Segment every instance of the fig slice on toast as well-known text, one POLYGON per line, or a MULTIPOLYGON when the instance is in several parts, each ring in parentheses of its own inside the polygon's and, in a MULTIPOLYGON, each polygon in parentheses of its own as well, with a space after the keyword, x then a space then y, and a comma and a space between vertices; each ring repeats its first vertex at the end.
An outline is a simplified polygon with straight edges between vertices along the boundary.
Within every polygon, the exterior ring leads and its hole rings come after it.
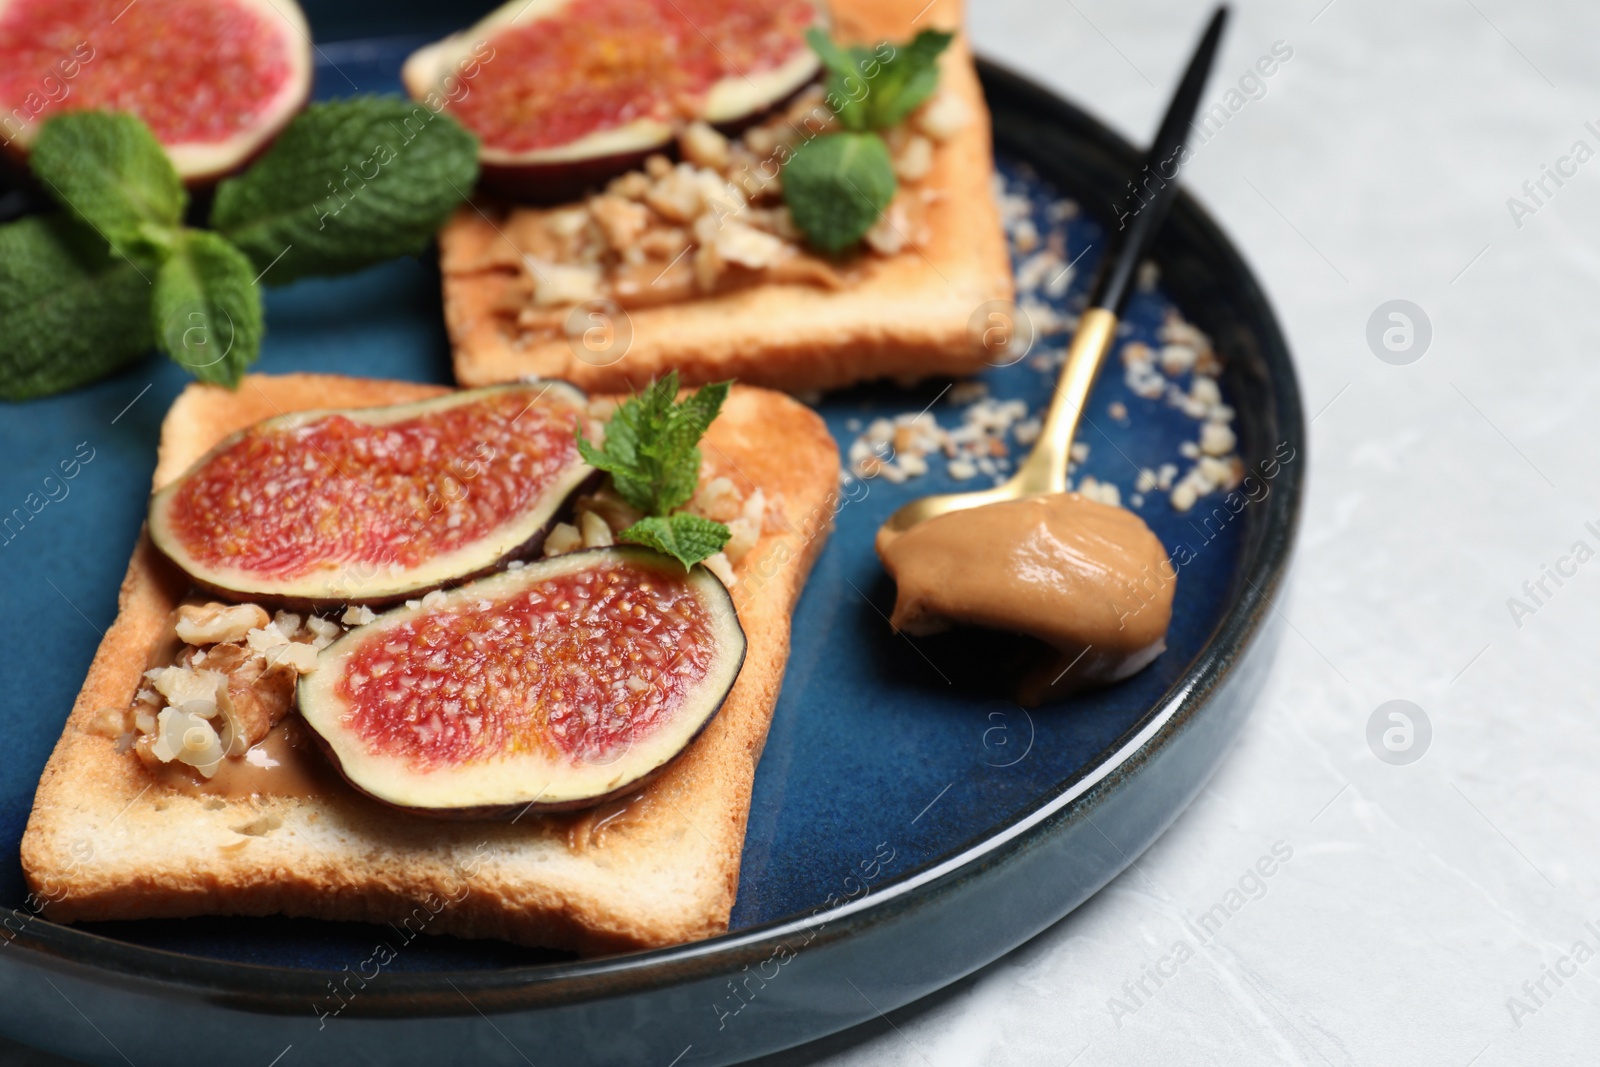
POLYGON ((702 565, 687 571, 673 559, 645 548, 611 547, 569 553, 430 595, 419 606, 396 609, 346 634, 319 653, 316 669, 298 683, 299 712, 350 784, 380 801, 422 814, 461 818, 497 818, 591 806, 638 788, 679 756, 720 709, 742 667, 747 643, 727 588, 702 565))
POLYGON ((202 587, 230 598, 300 607, 390 603, 492 571, 509 561, 535 555, 570 496, 595 474, 577 453, 577 433, 586 417, 586 397, 564 382, 533 382, 452 393, 420 402, 382 407, 298 412, 267 419, 227 437, 151 500, 148 524, 153 543, 202 587))
POLYGON ((66 110, 105 109, 132 113, 148 124, 186 183, 201 186, 238 169, 260 152, 307 102, 312 84, 311 35, 304 15, 294 0, 121 0, 0 0, 0 141, 13 156, 25 153, 45 120, 66 110))
POLYGON ((512 196, 545 200, 568 197, 588 185, 638 164, 645 156, 670 144, 680 126, 693 119, 734 127, 784 101, 816 75, 820 62, 805 40, 805 30, 823 20, 822 8, 813 0, 512 0, 470 28, 416 51, 403 66, 402 79, 413 98, 447 109, 479 138, 483 185, 512 196))

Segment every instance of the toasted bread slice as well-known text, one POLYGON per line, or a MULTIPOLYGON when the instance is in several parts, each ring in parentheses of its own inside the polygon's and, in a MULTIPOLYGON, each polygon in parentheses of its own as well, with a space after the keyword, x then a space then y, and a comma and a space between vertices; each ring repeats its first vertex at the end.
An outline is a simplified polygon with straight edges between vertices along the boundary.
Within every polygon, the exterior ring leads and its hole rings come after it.
MULTIPOLYGON (((117 619, 108 630, 40 783, 21 849, 24 874, 49 918, 65 922, 220 914, 296 916, 395 923, 400 927, 599 953, 673 944, 725 931, 736 890, 751 787, 787 661, 791 610, 830 526, 838 478, 838 450, 821 420, 807 408, 777 393, 737 386, 702 444, 706 462, 750 492, 761 487, 770 505, 761 541, 740 563, 732 593, 749 642, 746 663, 722 710, 682 757, 632 798, 583 813, 499 822, 442 822, 400 812, 360 796, 340 782, 310 796, 198 797, 157 782, 136 757, 96 730, 99 709, 128 707, 171 611, 189 589, 190 582, 142 536, 122 586, 117 619)), ((155 486, 168 483, 226 434, 281 411, 403 403, 442 393, 435 386, 313 375, 247 376, 237 392, 196 383, 181 394, 164 421, 155 486)))
MULTIPOLYGON (((453 346, 455 374, 462 385, 484 385, 530 375, 566 378, 594 391, 637 389, 674 367, 686 384, 729 379, 793 391, 833 388, 865 380, 973 374, 993 356, 969 337, 969 324, 981 305, 1013 299, 1013 282, 1004 234, 991 187, 993 164, 988 114, 966 39, 959 34, 941 58, 941 86, 961 99, 971 119, 934 151, 932 169, 916 186, 927 193, 926 241, 891 256, 860 256, 859 276, 838 290, 802 283, 763 283, 724 294, 627 310, 632 340, 620 358, 609 352, 600 366, 565 335, 527 334, 518 326, 517 258, 492 254, 495 246, 510 243, 502 215, 488 205, 464 205, 440 234, 445 316, 453 346)), ((833 4, 836 34, 861 42, 905 41, 924 28, 959 29, 960 0, 867 0, 858 4, 833 4)))

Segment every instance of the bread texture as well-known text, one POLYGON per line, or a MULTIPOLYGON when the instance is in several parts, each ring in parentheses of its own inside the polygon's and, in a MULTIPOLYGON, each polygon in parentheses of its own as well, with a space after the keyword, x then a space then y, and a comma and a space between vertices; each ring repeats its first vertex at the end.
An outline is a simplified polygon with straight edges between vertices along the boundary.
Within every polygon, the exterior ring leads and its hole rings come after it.
MULTIPOLYGON (((722 710, 678 761, 634 795, 585 812, 521 818, 515 822, 441 822, 388 808, 339 783, 310 796, 201 797, 169 788, 95 727, 100 709, 128 707, 172 611, 191 583, 141 535, 122 586, 118 614, 102 642, 38 788, 21 849, 24 872, 47 917, 63 922, 205 915, 284 915, 395 924, 395 928, 600 953, 663 946, 724 932, 735 895, 752 783, 787 662, 792 607, 831 526, 838 476, 838 450, 819 417, 781 394, 739 385, 702 443, 706 464, 745 490, 764 489, 769 509, 761 539, 736 568, 735 605, 749 642, 746 662, 722 710)), ((313 375, 247 376, 236 392, 195 383, 177 399, 163 425, 155 488, 167 484, 225 435, 274 414, 315 408, 371 406, 419 400, 445 391, 436 386, 313 375)))
MULTIPOLYGON (((459 383, 477 386, 533 375, 566 378, 594 391, 621 391, 642 386, 672 368, 689 384, 729 379, 791 391, 826 389, 884 377, 907 381, 938 375, 967 375, 982 370, 989 355, 969 334, 969 324, 981 305, 1013 298, 1013 282, 1004 233, 990 185, 994 173, 988 113, 965 35, 959 33, 941 58, 941 90, 959 97, 971 119, 934 151, 932 168, 916 187, 927 191, 926 241, 890 256, 861 255, 853 269, 860 273, 839 290, 809 284, 768 282, 712 296, 626 310, 631 339, 620 358, 610 350, 598 361, 567 336, 525 332, 516 322, 516 258, 490 254, 511 244, 504 210, 486 202, 464 205, 440 233, 444 307, 459 383)), ((865 44, 908 40, 922 29, 960 30, 960 0, 866 0, 832 5, 835 35, 865 44)))

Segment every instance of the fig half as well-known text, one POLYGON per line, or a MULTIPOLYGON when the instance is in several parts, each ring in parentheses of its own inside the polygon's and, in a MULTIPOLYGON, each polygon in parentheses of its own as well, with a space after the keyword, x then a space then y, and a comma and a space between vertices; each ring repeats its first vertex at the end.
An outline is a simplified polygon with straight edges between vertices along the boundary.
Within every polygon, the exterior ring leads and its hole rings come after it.
POLYGON ((66 110, 101 109, 130 112, 148 124, 186 183, 200 186, 233 172, 259 153, 307 101, 312 82, 311 39, 305 16, 292 0, 63 0, 0 0, 0 140, 15 157, 25 155, 43 121, 66 110))
POLYGON ((567 499, 595 473, 578 455, 577 434, 586 416, 586 396, 565 383, 535 382, 453 393, 421 402, 383 407, 298 412, 271 418, 229 436, 151 499, 148 524, 153 543, 202 587, 235 599, 305 607, 388 603, 494 570, 507 561, 535 554, 567 499))
POLYGON ((570 195, 585 186, 637 165, 645 156, 670 144, 681 124, 697 118, 716 125, 734 125, 783 101, 816 75, 820 62, 803 37, 823 16, 814 0, 512 0, 470 28, 416 51, 403 66, 402 79, 413 98, 445 108, 479 137, 483 185, 513 196, 549 199, 570 195))
POLYGON ((675 560, 646 548, 614 547, 569 553, 429 596, 420 606, 394 610, 344 635, 319 653, 316 669, 298 683, 299 710, 331 759, 352 786, 380 801, 424 814, 463 818, 489 818, 590 806, 637 788, 676 759, 720 709, 743 664, 747 641, 726 588, 704 566, 685 571, 675 560))

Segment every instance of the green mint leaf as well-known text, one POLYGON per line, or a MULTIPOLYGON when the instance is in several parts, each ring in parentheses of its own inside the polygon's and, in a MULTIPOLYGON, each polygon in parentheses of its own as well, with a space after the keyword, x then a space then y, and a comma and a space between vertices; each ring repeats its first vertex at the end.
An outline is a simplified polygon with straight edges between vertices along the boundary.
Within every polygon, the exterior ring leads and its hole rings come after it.
POLYGON ((799 146, 783 171, 783 192, 794 221, 812 245, 826 252, 839 252, 852 246, 871 228, 892 200, 898 185, 885 142, 875 133, 842 132, 822 135, 799 146))
POLYGON ((884 62, 878 78, 873 81, 867 102, 872 129, 887 129, 899 124, 914 110, 926 101, 936 89, 939 75, 937 60, 953 38, 951 33, 924 29, 909 44, 899 47, 892 58, 884 62))
POLYGON ((615 439, 622 436, 623 424, 615 418, 608 424, 606 447, 600 450, 580 437, 579 442, 580 455, 587 464, 611 475, 614 488, 625 501, 640 511, 650 511, 654 501, 653 480, 633 453, 616 445, 615 439))
POLYGON ((150 321, 164 350, 200 380, 235 387, 243 371, 257 358, 264 329, 261 296, 254 280, 255 268, 244 254, 219 235, 205 230, 184 230, 156 278, 150 321))
POLYGON ((723 524, 694 515, 679 513, 667 517, 655 516, 647 517, 621 531, 617 538, 624 542, 643 545, 676 558, 686 569, 721 550, 730 536, 729 528, 723 524))
POLYGON ((731 386, 731 381, 706 385, 674 407, 660 435, 657 450, 662 459, 664 475, 657 502, 657 513, 665 513, 688 502, 698 485, 702 456, 698 443, 719 413, 731 386))
POLYGON ((864 104, 870 89, 865 76, 867 71, 876 72, 875 58, 870 51, 857 47, 847 48, 837 44, 820 27, 807 30, 806 39, 819 58, 826 73, 824 86, 825 102, 847 129, 866 130, 867 110, 864 104))
MULTIPOLYGON (((663 448, 675 452, 684 452, 695 447, 718 415, 731 389, 731 380, 706 385, 673 407, 663 434, 663 448)), ((671 384, 676 387, 674 371, 671 384)), ((670 396, 675 397, 675 391, 670 396)))
POLYGON ((936 88, 939 74, 937 60, 954 36, 948 32, 925 30, 903 46, 882 42, 876 48, 842 47, 815 28, 807 33, 807 39, 826 69, 825 101, 845 128, 852 131, 884 130, 899 124, 914 110, 928 99, 936 88))
POLYGON ((697 444, 720 410, 732 383, 709 384, 678 403, 678 378, 675 370, 621 404, 607 424, 604 448, 598 448, 580 438, 579 449, 584 461, 610 474, 615 488, 629 504, 651 516, 665 516, 691 498, 699 480, 701 454, 697 444))
POLYGON ((104 376, 148 353, 155 342, 149 323, 150 283, 134 264, 111 253, 105 241, 91 229, 63 213, 31 216, 0 226, 0 399, 18 400, 47 395, 80 386, 104 376))
POLYGON ((423 105, 391 97, 363 97, 311 105, 291 122, 266 153, 244 173, 219 184, 210 223, 248 255, 267 284, 280 285, 304 276, 349 272, 398 256, 419 254, 476 183, 478 171, 476 139, 447 114, 433 112, 423 105))
POLYGON ((162 147, 146 125, 134 116, 120 113, 81 111, 55 116, 43 123, 29 158, 30 167, 45 189, 74 215, 94 229, 118 252, 135 256, 166 252, 181 221, 187 198, 181 180, 162 147))

